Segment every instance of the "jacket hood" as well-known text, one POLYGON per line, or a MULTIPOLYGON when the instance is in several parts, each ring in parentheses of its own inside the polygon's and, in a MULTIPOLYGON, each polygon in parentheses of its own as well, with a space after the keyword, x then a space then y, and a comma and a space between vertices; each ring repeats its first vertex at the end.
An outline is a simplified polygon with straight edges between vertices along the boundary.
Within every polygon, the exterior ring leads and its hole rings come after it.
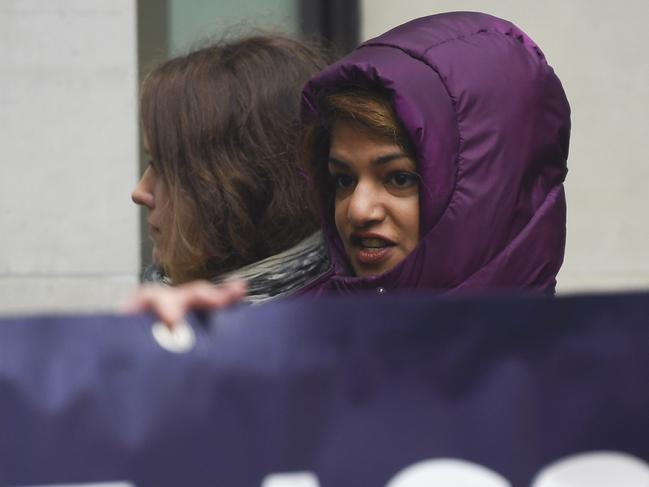
POLYGON ((569 145, 570 108, 560 82, 541 51, 526 34, 509 22, 481 13, 455 12, 416 19, 368 41, 312 79, 303 92, 303 114, 305 123, 318 117, 317 100, 323 94, 351 87, 378 88, 387 93, 414 147, 421 179, 420 194, 421 239, 415 250, 397 266, 383 275, 361 278, 350 275, 347 260, 333 220, 333 211, 323 216, 323 226, 333 264, 332 274, 323 287, 340 292, 365 289, 424 288, 446 291, 493 288, 530 288, 552 293, 564 255, 566 210, 563 186, 569 145))

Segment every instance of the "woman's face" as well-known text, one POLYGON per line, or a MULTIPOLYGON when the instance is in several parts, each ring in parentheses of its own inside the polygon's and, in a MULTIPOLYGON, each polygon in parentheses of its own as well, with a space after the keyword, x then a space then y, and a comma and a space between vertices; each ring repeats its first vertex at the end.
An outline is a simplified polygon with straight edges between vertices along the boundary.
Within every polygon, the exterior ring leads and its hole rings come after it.
POLYGON ((164 261, 169 239, 170 225, 170 218, 171 214, 169 201, 166 189, 161 177, 156 172, 154 165, 150 163, 137 184, 132 193, 132 200, 137 204, 146 207, 149 213, 147 220, 149 227, 149 234, 154 244, 153 253, 153 261, 160 264, 164 261))
POLYGON ((419 178, 415 161, 390 139, 379 137, 348 121, 339 121, 334 125, 329 154, 328 168, 333 180, 335 191, 335 224, 352 267, 357 276, 369 276, 381 274, 391 269, 405 258, 416 246, 419 240, 419 178))

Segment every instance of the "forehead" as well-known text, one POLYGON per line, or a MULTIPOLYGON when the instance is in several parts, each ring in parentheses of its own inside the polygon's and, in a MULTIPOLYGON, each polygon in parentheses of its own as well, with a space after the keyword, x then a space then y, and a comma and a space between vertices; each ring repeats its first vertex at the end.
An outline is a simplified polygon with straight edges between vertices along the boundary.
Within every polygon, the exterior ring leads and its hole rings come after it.
POLYGON ((369 129, 355 122, 346 120, 336 121, 333 127, 331 134, 330 149, 330 156, 343 156, 364 153, 368 154, 377 153, 382 153, 388 151, 405 153, 401 147, 392 139, 376 134, 369 129))
POLYGON ((363 171, 368 170, 381 173, 387 168, 394 168, 398 166, 400 170, 417 171, 417 163, 406 151, 391 138, 379 135, 356 123, 348 121, 342 121, 336 123, 332 132, 331 142, 328 161, 329 169, 336 168, 346 170, 363 171))

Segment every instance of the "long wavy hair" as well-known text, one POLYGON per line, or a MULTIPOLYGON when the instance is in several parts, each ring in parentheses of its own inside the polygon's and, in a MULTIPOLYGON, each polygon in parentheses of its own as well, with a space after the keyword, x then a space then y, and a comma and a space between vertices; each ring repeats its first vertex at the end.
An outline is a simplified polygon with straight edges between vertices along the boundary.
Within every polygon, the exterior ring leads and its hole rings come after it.
POLYGON ((141 92, 141 117, 144 135, 150 155, 169 195, 172 220, 169 224, 169 251, 161 265, 174 284, 197 278, 209 278, 259 260, 295 245, 318 227, 308 202, 308 187, 297 160, 300 92, 306 81, 330 62, 329 55, 318 46, 277 35, 256 35, 234 40, 223 40, 204 48, 164 62, 153 69, 143 81, 141 92))

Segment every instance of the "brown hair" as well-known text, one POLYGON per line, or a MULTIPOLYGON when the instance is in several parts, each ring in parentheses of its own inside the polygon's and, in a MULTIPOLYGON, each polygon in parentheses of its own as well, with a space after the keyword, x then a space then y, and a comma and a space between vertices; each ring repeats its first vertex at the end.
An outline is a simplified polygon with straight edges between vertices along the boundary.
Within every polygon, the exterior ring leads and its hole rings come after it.
POLYGON ((316 102, 318 117, 303 127, 299 148, 301 160, 305 162, 314 187, 312 202, 322 213, 327 214, 333 205, 334 189, 331 183, 327 164, 333 128, 337 121, 351 121, 373 135, 393 141, 407 153, 414 157, 411 143, 401 123, 397 117, 387 94, 377 90, 353 88, 322 95, 316 102))
POLYGON ((319 47, 277 35, 259 35, 235 40, 223 40, 187 55, 168 60, 152 70, 143 82, 141 98, 141 116, 144 135, 155 169, 163 181, 169 195, 172 216, 169 253, 162 264, 166 274, 176 283, 198 278, 206 278, 235 269, 291 247, 316 229, 317 225, 308 205, 307 186, 298 166, 295 149, 299 130, 299 103, 301 90, 306 81, 327 64, 328 56, 319 47))

